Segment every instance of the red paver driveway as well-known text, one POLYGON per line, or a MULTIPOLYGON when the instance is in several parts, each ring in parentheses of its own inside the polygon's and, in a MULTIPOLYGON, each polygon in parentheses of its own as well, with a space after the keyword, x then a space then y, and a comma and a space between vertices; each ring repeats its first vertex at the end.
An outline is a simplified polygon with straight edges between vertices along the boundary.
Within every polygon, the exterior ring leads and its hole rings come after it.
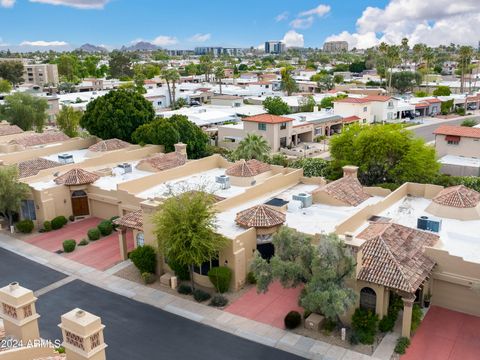
MULTIPOLYGON (((68 258, 100 270, 104 270, 109 268, 121 261, 118 237, 118 233, 114 232, 112 234, 97 241, 92 241, 86 246, 77 247, 74 252, 62 255, 68 258)), ((91 228, 96 227, 101 220, 94 217, 68 224, 61 229, 40 234, 25 241, 39 247, 53 252, 64 249, 62 244, 64 240, 70 239, 74 239, 78 242, 87 237, 87 231, 91 228)), ((131 230, 127 234, 127 238, 128 252, 134 249, 134 240, 131 230)))
POLYGON ((476 360, 480 359, 480 317, 473 316, 435 306, 429 310, 420 327, 412 339, 412 342, 405 355, 401 357, 401 360, 476 360))
POLYGON ((256 288, 253 288, 246 293, 226 308, 225 311, 254 320, 284 329, 284 318, 287 313, 292 310, 298 311, 303 315, 303 309, 298 306, 298 300, 301 289, 301 287, 290 289, 284 289, 278 281, 270 285, 268 293, 262 294, 258 294, 256 288))

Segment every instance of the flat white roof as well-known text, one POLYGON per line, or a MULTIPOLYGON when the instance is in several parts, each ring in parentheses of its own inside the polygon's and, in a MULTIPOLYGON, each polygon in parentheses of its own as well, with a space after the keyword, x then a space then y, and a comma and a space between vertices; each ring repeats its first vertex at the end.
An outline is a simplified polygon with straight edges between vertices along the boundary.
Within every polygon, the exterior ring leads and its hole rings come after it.
POLYGON ((73 157, 74 163, 80 163, 87 159, 86 154, 87 154, 89 150, 87 149, 83 149, 79 150, 71 150, 53 154, 46 156, 44 156, 41 158, 57 162, 59 162, 58 157, 60 155, 65 155, 63 154, 72 155, 73 157))
POLYGON ((461 156, 450 155, 446 155, 444 156, 438 160, 439 163, 444 164, 458 165, 460 166, 471 167, 480 168, 480 158, 467 157, 461 156))
POLYGON ((93 183, 92 185, 104 190, 117 190, 117 185, 125 182, 141 178, 147 176, 152 175, 153 172, 138 170, 136 167, 138 161, 129 163, 132 167, 132 172, 122 174, 122 170, 116 166, 119 164, 111 164, 102 167, 105 168, 112 168, 113 176, 106 176, 102 177, 93 183))

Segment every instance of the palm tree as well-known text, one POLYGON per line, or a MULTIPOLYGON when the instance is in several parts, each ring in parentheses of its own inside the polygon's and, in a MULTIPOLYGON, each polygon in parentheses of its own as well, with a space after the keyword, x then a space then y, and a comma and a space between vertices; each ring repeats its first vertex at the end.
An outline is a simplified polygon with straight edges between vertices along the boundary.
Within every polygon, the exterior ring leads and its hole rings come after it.
POLYGON ((224 67, 222 63, 218 63, 215 65, 214 74, 215 78, 220 88, 220 95, 222 95, 222 80, 225 76, 225 71, 224 67))
POLYGON ((424 44, 418 43, 413 46, 413 56, 412 58, 414 62, 415 66, 415 71, 417 68, 419 63, 422 61, 424 52, 426 47, 426 45, 424 44))
POLYGON ((392 79, 393 69, 400 61, 400 51, 399 47, 395 45, 390 45, 392 46, 388 46, 386 53, 389 69, 390 69, 389 74, 389 79, 388 86, 389 92, 391 95, 392 91, 392 85, 391 87, 392 79))
POLYGON ((270 147, 267 141, 262 136, 255 134, 248 134, 239 144, 238 148, 234 152, 234 157, 237 159, 242 159, 246 160, 255 159, 263 161, 267 158, 270 151, 270 147))
POLYGON ((403 67, 405 70, 409 59, 409 52, 410 48, 408 42, 408 38, 403 38, 401 42, 400 51, 401 49, 401 56, 403 64, 403 67))
POLYGON ((461 46, 458 53, 461 75, 461 85, 460 92, 462 93, 464 92, 465 80, 465 75, 468 70, 469 70, 469 66, 474 52, 472 47, 470 46, 461 46))
POLYGON ((180 79, 180 75, 176 69, 166 69, 162 71, 162 76, 165 80, 166 81, 169 94, 169 98, 171 106, 171 107, 175 108, 176 104, 175 96, 176 84, 180 79))
POLYGON ((427 95, 429 92, 429 77, 428 77, 430 70, 431 63, 433 62, 435 58, 435 54, 434 50, 430 47, 426 47, 424 50, 423 57, 426 63, 426 70, 425 74, 426 82, 426 89, 427 95))

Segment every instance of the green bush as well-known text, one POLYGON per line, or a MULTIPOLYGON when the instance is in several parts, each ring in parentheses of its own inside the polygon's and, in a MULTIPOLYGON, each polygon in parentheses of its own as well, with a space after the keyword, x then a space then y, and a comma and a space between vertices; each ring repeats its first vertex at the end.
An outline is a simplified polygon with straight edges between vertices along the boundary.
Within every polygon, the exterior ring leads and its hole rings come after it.
POLYGON ((407 348, 409 347, 410 343, 410 339, 406 337, 401 337, 397 339, 397 341, 396 345, 394 349, 395 353, 400 354, 405 354, 407 348))
POLYGON ((145 284, 151 284, 155 282, 157 278, 157 276, 155 274, 147 272, 145 272, 141 274, 143 280, 145 284))
POLYGON ((116 225, 114 222, 114 220, 121 218, 118 216, 114 216, 109 219, 112 224, 113 230, 116 230, 117 229, 119 225, 116 225))
POLYGON ((81 240, 78 244, 78 246, 85 246, 89 244, 89 241, 88 240, 84 238, 84 239, 81 240))
POLYGON ((455 110, 456 114, 463 116, 464 116, 466 112, 465 108, 461 107, 459 107, 455 110))
POLYGON ((465 119, 461 124, 461 126, 468 127, 472 127, 476 125, 477 125, 477 121, 473 119, 465 119))
POLYGON ((111 234, 113 230, 113 226, 111 221, 109 220, 105 220, 101 222, 100 222, 97 227, 100 232, 102 236, 107 236, 111 234))
POLYGON ((169 259, 168 264, 172 271, 174 272, 178 279, 182 281, 186 281, 190 280, 190 273, 188 267, 188 266, 181 265, 174 261, 170 260, 169 259))
POLYGON ((412 316, 411 327, 411 331, 415 331, 419 326, 422 320, 423 314, 423 313, 419 305, 418 304, 414 304, 412 310, 412 316))
POLYGON ((328 318, 324 320, 323 327, 322 327, 325 332, 330 333, 336 328, 337 324, 338 323, 334 320, 328 318))
POLYGON ((65 253, 69 253, 74 251, 76 246, 76 241, 72 239, 68 239, 70 240, 65 240, 63 243, 63 249, 65 253))
POLYGON ((44 231, 47 232, 48 232, 52 230, 52 226, 50 221, 44 221, 43 226, 44 231))
POLYGON ((246 280, 248 284, 256 284, 257 282, 255 275, 252 271, 248 272, 247 275, 246 280))
POLYGON ((359 339, 357 334, 356 332, 352 330, 352 332, 351 332, 349 337, 349 341, 351 345, 357 345, 359 343, 359 339))
POLYGON ((208 272, 208 276, 211 282, 219 293, 226 293, 229 289, 232 276, 232 272, 230 268, 226 267, 214 267, 208 272))
POLYGON ((52 227, 53 230, 57 230, 61 228, 69 222, 65 216, 59 216, 52 219, 51 223, 52 227))
POLYGON ((359 342, 363 344, 373 344, 375 336, 377 329, 378 317, 375 313, 370 310, 362 309, 358 307, 352 317, 352 327, 355 333, 357 334, 359 342))
POLYGON ((129 257, 134 264, 140 271, 142 273, 146 272, 151 273, 155 273, 156 270, 157 258, 154 247, 148 245, 138 247, 129 254, 129 257))
POLYGON ((310 316, 312 313, 312 312, 308 310, 304 310, 303 319, 307 319, 309 315, 310 316))
POLYGON ((87 235, 89 240, 91 241, 95 241, 100 239, 101 235, 100 230, 99 232, 98 228, 92 228, 88 230, 87 235))
POLYGON ((28 219, 27 219, 17 222, 16 227, 16 228, 19 232, 27 234, 27 233, 31 233, 33 231, 34 225, 33 221, 28 219))
POLYGON ((191 286, 184 284, 180 284, 177 290, 177 291, 179 294, 188 295, 192 294, 192 290, 191 286))
POLYGON ((211 298, 211 295, 208 293, 200 289, 195 289, 193 292, 193 296, 196 301, 199 302, 203 302, 211 298))
POLYGON ((227 305, 228 303, 228 299, 222 295, 215 295, 212 299, 209 304, 209 306, 219 307, 223 307, 227 305))
POLYGON ((379 322, 378 327, 379 331, 384 332, 388 332, 392 331, 395 325, 396 317, 391 314, 387 314, 389 315, 385 315, 379 322))
POLYGON ((301 315, 299 312, 295 311, 291 311, 285 316, 284 321, 285 327, 288 329, 294 329, 300 325, 301 323, 301 315))

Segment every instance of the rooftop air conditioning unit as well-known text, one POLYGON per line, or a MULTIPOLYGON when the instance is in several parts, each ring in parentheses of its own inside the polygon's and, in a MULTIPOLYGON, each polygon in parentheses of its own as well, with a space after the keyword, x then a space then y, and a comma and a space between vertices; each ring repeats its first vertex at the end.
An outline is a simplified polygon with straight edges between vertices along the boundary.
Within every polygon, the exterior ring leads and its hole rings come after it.
POLYGON ((442 223, 442 220, 440 219, 435 218, 431 218, 427 216, 422 216, 417 219, 417 228, 421 230, 425 230, 433 232, 440 232, 442 223))
POLYGON ((230 188, 230 181, 229 176, 225 175, 220 175, 215 177, 215 182, 219 184, 220 184, 222 189, 226 189, 230 188))
POLYGON ((300 121, 303 122, 307 121, 306 120, 306 116, 305 115, 301 115, 300 117, 300 121))
POLYGON ((292 198, 294 200, 301 201, 302 203, 302 208, 306 208, 311 206, 313 202, 311 194, 303 193, 298 193, 300 194, 293 195, 292 198))
POLYGON ((62 164, 69 164, 74 163, 73 155, 69 154, 62 154, 58 155, 58 162, 62 164))
POLYGON ((123 170, 125 174, 128 173, 132 173, 132 165, 128 163, 122 163, 124 164, 119 164, 117 167, 121 169, 123 169, 123 170))

